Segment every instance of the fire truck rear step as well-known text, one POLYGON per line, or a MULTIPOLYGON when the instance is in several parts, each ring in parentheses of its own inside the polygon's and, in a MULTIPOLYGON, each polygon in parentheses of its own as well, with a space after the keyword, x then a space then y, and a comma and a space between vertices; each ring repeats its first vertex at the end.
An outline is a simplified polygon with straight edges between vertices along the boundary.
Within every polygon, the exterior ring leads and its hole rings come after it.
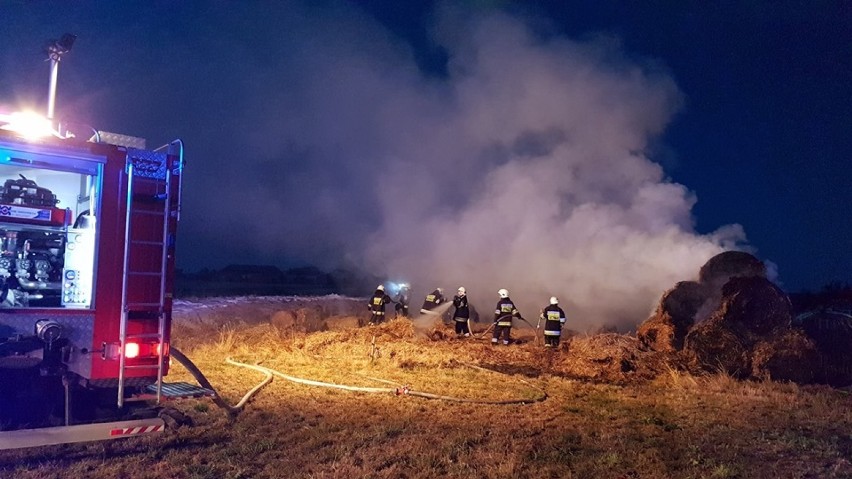
POLYGON ((130 437, 146 434, 163 432, 165 428, 165 422, 158 417, 154 418, 115 422, 65 426, 11 431, 4 431, 0 438, 0 450, 12 449, 81 442, 97 441, 130 437))
MULTIPOLYGON (((175 383, 162 383, 160 395, 162 400, 173 400, 193 398, 212 397, 216 395, 216 392, 210 389, 184 382, 177 382, 175 383)), ((148 401, 157 401, 157 383, 148 385, 145 391, 124 399, 126 403, 148 401)))
MULTIPOLYGON (((202 397, 211 397, 216 395, 215 391, 200 386, 185 382, 165 383, 165 381, 162 385, 161 395, 169 399, 195 398, 202 397)), ((152 384, 147 387, 148 392, 156 394, 157 384, 152 384)))

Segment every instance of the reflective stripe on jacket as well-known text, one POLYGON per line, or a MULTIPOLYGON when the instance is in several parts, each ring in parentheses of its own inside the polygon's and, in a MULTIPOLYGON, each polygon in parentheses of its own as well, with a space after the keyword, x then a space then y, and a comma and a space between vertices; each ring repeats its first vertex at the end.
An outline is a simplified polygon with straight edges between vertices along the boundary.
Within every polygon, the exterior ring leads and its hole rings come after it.
POLYGON ((561 334, 561 330, 565 322, 565 315, 563 310, 557 305, 550 305, 542 311, 541 318, 545 320, 544 330, 544 334, 550 336, 558 336, 561 334))

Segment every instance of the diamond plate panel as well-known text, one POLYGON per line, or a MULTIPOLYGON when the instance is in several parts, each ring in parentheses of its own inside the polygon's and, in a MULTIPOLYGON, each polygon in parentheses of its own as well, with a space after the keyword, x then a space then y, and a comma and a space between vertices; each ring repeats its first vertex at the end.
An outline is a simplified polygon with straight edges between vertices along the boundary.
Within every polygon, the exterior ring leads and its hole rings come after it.
POLYGON ((167 154, 164 152, 155 152, 146 150, 131 148, 127 148, 128 162, 132 164, 134 168, 134 176, 158 179, 164 180, 166 178, 167 162, 167 154))
POLYGON ((103 131, 98 131, 97 139, 98 139, 100 143, 105 143, 113 145, 133 148, 144 149, 146 148, 146 140, 143 138, 135 137, 127 135, 103 131))
MULTIPOLYGON (((213 390, 184 382, 168 383, 162 383, 162 395, 171 398, 183 398, 192 397, 213 396, 216 394, 213 390)), ((157 388, 157 384, 152 384, 147 387, 147 392, 152 393, 156 393, 157 388)))
POLYGON ((52 320, 62 325, 63 329, 63 337, 69 339, 72 350, 68 364, 69 370, 87 378, 91 375, 91 362, 93 346, 94 324, 94 314, 79 314, 67 315, 59 311, 44 313, 10 312, 0 312, 0 329, 4 334, 30 336, 34 335, 35 323, 39 320, 45 319, 52 320), (88 353, 82 354, 81 349, 86 349, 88 353))

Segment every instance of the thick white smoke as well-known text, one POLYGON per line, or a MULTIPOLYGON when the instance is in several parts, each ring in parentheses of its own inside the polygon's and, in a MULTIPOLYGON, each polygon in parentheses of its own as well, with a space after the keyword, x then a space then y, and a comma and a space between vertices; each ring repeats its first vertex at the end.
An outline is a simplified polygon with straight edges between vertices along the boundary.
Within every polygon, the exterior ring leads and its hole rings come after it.
POLYGON ((735 225, 706 236, 694 234, 690 211, 696 199, 685 187, 668 181, 660 166, 642 155, 655 135, 660 134, 679 103, 679 93, 670 78, 627 61, 607 44, 537 39, 523 25, 507 17, 493 16, 466 25, 470 34, 459 44, 447 45, 452 58, 447 96, 440 99, 447 114, 440 125, 417 122, 421 143, 411 147, 416 169, 392 168, 390 193, 382 197, 383 224, 370 241, 371 260, 391 274, 409 278, 426 290, 439 285, 451 292, 463 284, 480 310, 490 317, 498 288, 506 287, 524 315, 534 319, 552 294, 558 296, 577 329, 603 323, 631 326, 644 319, 662 292, 679 280, 692 279, 705 260, 744 239, 742 229, 735 225))
MULTIPOLYGON (((436 24, 436 36, 450 55, 447 77, 430 76, 419 70, 409 49, 368 18, 342 7, 335 15, 307 10, 307 25, 289 11, 280 17, 284 38, 265 68, 249 68, 245 78, 244 137, 253 148, 242 164, 226 176, 243 187, 234 198, 235 204, 258 205, 272 221, 241 220, 238 214, 216 231, 238 234, 247 254, 274 261, 269 245, 279 245, 282 252, 330 267, 342 258, 373 273, 413 283, 415 310, 423 296, 439 285, 451 294, 460 285, 467 287, 472 303, 488 318, 497 299, 496 290, 505 286, 525 316, 534 319, 552 294, 560 297, 575 329, 608 323, 631 327, 645 318, 662 293, 678 281, 693 278, 705 260, 745 238, 739 226, 726 227, 711 235, 698 235, 693 231, 691 209, 696 199, 685 187, 668 181, 662 168, 645 156, 650 141, 661 134, 682 100, 673 80, 661 71, 625 58, 615 41, 601 40, 578 42, 559 37, 537 38, 522 21, 497 13, 468 17, 450 16, 436 24)), ((366 295, 375 285, 364 285, 366 295)))

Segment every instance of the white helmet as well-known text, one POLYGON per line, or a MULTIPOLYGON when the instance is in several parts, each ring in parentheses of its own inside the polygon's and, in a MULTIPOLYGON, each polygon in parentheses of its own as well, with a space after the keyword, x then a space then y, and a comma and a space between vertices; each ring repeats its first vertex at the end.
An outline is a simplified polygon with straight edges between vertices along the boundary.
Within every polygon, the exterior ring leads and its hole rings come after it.
POLYGON ((502 298, 508 298, 509 294, 508 290, 506 289, 501 289, 497 292, 501 299, 502 298))
POLYGON ((550 299, 550 304, 553 305, 559 304, 558 303, 558 298, 554 296, 553 295, 550 299))
POLYGON ((437 287, 437 290, 439 294, 443 294, 443 289, 439 287, 438 289, 437 287))
POLYGON ((458 294, 461 295, 465 295, 466 293, 466 291, 464 287, 459 287, 458 290, 458 294))
POLYGON ((377 290, 382 291, 384 291, 384 285, 381 284, 377 286, 377 290))

